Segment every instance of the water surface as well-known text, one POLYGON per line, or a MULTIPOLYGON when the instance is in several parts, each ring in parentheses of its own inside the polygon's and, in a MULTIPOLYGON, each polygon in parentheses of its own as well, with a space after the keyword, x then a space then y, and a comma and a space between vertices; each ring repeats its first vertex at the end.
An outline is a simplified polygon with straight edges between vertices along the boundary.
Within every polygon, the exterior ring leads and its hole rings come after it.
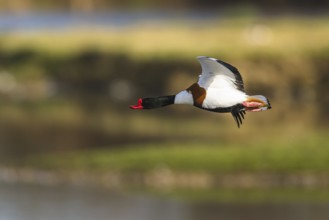
POLYGON ((329 219, 329 204, 319 203, 244 203, 222 203, 198 202, 178 201, 174 199, 153 196, 148 194, 115 192, 110 191, 85 187, 69 186, 43 186, 23 184, 0 184, 0 220, 86 220, 94 219, 101 220, 105 219, 126 220, 198 220, 202 219, 213 220, 217 219, 228 220, 272 220, 276 219, 285 220, 307 220, 312 219, 321 220, 325 220, 329 219))

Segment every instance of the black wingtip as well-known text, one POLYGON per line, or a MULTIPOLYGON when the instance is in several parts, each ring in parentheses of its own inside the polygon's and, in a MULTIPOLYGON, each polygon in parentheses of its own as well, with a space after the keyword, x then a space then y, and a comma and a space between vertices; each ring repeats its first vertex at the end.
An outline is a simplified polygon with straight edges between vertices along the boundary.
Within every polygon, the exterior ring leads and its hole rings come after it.
POLYGON ((240 120, 242 119, 239 120, 237 115, 235 115, 232 113, 234 119, 237 124, 238 128, 240 128, 240 120))
POLYGON ((237 124, 237 125, 239 129, 241 124, 242 125, 244 117, 244 116, 246 113, 243 109, 239 109, 235 108, 237 109, 233 109, 231 113, 233 117, 237 124))

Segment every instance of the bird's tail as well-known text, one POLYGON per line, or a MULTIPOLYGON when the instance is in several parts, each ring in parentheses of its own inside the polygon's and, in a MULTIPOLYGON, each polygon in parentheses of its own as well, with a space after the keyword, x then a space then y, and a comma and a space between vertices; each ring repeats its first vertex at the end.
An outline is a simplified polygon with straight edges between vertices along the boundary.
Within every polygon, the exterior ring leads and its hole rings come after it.
POLYGON ((175 99, 175 95, 172 95, 168 96, 164 96, 149 98, 140 98, 138 101, 137 105, 131 105, 130 108, 135 110, 138 109, 151 109, 163 107, 169 105, 174 104, 175 99))

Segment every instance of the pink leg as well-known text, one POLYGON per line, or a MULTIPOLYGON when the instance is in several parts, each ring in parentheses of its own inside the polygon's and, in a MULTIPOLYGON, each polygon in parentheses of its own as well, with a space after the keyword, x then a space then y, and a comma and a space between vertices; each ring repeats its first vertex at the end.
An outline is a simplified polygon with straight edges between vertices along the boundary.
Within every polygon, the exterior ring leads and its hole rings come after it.
POLYGON ((248 102, 246 101, 242 103, 245 107, 261 107, 264 105, 262 103, 256 102, 248 102))
POLYGON ((246 101, 242 103, 246 108, 245 109, 246 111, 257 112, 261 111, 263 109, 259 108, 263 106, 263 104, 262 103, 256 102, 248 102, 246 101))

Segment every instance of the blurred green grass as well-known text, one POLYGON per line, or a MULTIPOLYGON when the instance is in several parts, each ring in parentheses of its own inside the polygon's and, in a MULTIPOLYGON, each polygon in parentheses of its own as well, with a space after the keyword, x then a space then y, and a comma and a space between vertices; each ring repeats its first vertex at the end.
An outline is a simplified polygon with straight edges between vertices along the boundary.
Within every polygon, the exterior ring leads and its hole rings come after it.
POLYGON ((182 172, 207 172, 215 174, 222 173, 239 173, 243 172, 252 173, 285 173, 304 172, 327 173, 329 166, 329 154, 328 137, 323 134, 314 134, 311 136, 301 136, 298 138, 290 141, 285 138, 280 140, 276 139, 269 139, 265 141, 254 141, 250 140, 245 143, 201 143, 189 142, 157 144, 130 145, 111 150, 97 150, 77 151, 62 153, 55 153, 30 156, 23 161, 21 165, 29 167, 44 168, 55 170, 64 170, 68 168, 75 170, 113 171, 124 172, 148 172, 160 168, 165 168, 173 171, 182 172))
POLYGON ((328 48, 329 28, 329 19, 325 16, 312 18, 303 18, 285 17, 276 19, 253 17, 247 17, 232 19, 223 19, 211 21, 207 23, 187 23, 183 21, 158 25, 150 23, 140 24, 130 27, 86 30, 82 28, 60 32, 54 31, 43 31, 36 33, 22 33, 18 32, 2 34, 0 41, 1 49, 7 51, 13 51, 28 48, 47 54, 66 56, 77 53, 90 48, 101 51, 109 51, 115 53, 129 54, 136 59, 151 59, 155 57, 166 59, 178 59, 194 57, 200 55, 228 57, 240 58, 255 54, 277 57, 301 56, 328 48))

